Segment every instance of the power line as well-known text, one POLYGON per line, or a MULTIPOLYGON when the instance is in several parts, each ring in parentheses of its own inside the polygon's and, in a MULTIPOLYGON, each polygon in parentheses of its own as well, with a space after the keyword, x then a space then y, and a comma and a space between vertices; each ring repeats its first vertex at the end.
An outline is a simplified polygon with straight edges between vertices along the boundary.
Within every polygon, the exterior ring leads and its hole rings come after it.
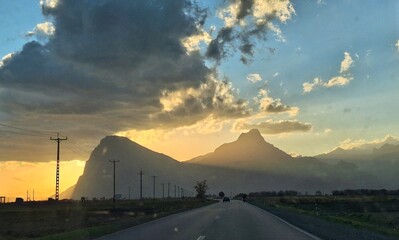
POLYGON ((19 130, 32 132, 38 134, 47 135, 51 134, 55 134, 58 132, 45 131, 33 129, 18 127, 12 126, 7 124, 1 123, 0 122, 0 126, 6 127, 19 130))
POLYGON ((73 152, 81 156, 81 157, 85 156, 83 157, 86 158, 88 154, 89 156, 91 152, 92 151, 85 151, 73 145, 69 144, 69 140, 67 143, 68 143, 68 146, 64 146, 73 152))
POLYGON ((32 133, 26 133, 14 131, 0 129, 0 132, 4 132, 8 133, 21 135, 35 137, 44 137, 44 135, 32 133))
POLYGON ((83 151, 85 151, 91 153, 93 149, 90 148, 90 149, 83 146, 79 144, 73 140, 70 140, 70 143, 83 151))

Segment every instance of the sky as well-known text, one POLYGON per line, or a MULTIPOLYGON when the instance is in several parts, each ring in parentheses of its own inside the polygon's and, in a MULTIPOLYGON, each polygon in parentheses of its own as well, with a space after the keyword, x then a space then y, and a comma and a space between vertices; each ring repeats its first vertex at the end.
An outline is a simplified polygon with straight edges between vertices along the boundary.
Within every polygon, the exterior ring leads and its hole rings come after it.
POLYGON ((61 157, 65 171, 61 170, 61 192, 73 184, 83 172, 84 164, 93 148, 107 135, 125 136, 155 151, 161 152, 182 161, 210 152, 223 143, 234 141, 241 133, 257 127, 267 141, 293 155, 311 156, 330 151, 337 147, 384 140, 388 136, 399 136, 398 113, 399 92, 399 2, 395 0, 378 1, 370 0, 280 0, 224 0, 214 1, 156 0, 152 1, 110 0, 67 1, 59 0, 0 0, 0 167, 1 182, 9 183, 8 187, 0 186, 0 195, 14 196, 26 194, 26 190, 34 188, 44 196, 52 194, 53 182, 41 180, 33 173, 39 171, 49 179, 55 174, 56 143, 48 139, 58 133, 69 139, 61 143, 61 157))

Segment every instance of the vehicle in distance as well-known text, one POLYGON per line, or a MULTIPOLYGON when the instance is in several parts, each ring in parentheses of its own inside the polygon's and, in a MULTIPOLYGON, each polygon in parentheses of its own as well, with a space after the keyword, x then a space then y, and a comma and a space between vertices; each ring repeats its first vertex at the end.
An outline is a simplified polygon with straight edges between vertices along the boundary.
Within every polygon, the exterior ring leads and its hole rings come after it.
POLYGON ((223 202, 230 202, 230 201, 229 197, 224 197, 223 200, 223 202))

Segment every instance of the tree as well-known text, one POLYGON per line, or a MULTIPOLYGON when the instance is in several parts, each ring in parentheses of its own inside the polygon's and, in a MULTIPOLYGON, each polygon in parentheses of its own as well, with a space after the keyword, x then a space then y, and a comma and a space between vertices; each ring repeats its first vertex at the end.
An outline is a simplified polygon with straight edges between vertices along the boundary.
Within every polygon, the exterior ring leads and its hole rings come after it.
POLYGON ((197 193, 197 198, 202 199, 204 199, 206 192, 208 189, 207 180, 202 180, 204 181, 197 181, 196 185, 194 187, 197 193))
POLYGON ((219 197, 222 198, 225 196, 224 192, 220 191, 222 192, 219 192, 219 197))

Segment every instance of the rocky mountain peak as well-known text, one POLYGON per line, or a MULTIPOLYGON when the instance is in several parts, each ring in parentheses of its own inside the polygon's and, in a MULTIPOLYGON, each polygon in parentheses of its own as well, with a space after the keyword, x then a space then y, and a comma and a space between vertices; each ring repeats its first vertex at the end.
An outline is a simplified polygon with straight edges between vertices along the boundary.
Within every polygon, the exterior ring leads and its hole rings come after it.
POLYGON ((265 142, 265 141, 260 132, 258 129, 251 129, 250 131, 246 133, 242 133, 239 137, 237 141, 240 142, 265 142))

